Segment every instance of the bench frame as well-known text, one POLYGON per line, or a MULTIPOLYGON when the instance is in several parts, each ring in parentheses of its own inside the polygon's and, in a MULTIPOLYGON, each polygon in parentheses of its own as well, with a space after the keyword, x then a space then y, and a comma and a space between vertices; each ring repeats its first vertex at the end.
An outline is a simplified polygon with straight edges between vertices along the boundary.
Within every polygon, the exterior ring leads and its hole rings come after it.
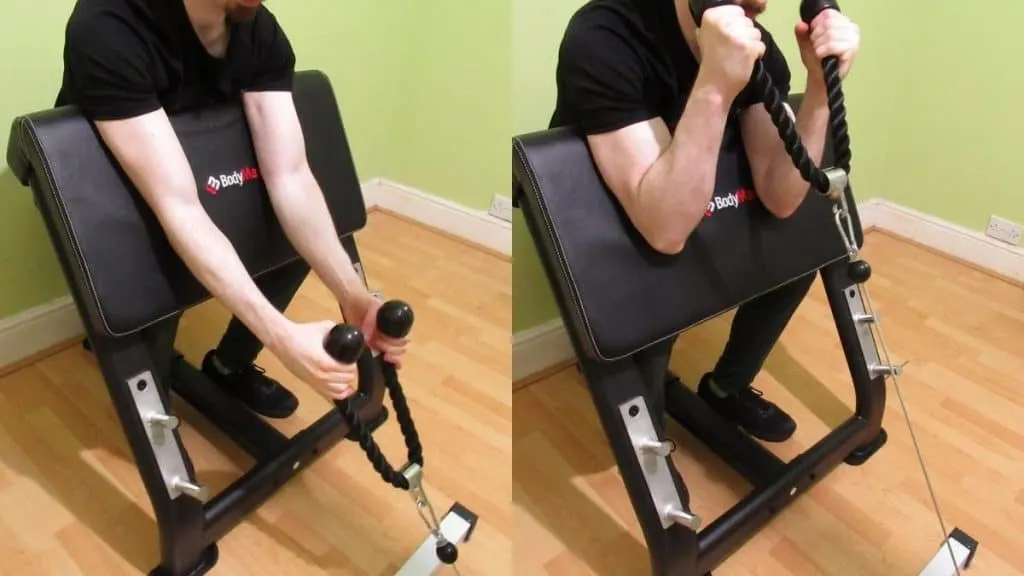
MULTIPOLYGON (((881 364, 872 329, 874 318, 867 316, 861 286, 850 277, 849 260, 840 257, 819 269, 857 397, 854 414, 791 462, 783 462, 751 437, 713 412, 693 391, 680 385, 666 388, 667 413, 754 486, 752 491, 703 530, 701 519, 689 511, 689 494, 684 479, 671 461, 671 445, 650 414, 642 377, 631 357, 609 361, 594 357, 580 328, 569 320, 574 312, 562 283, 557 281, 562 265, 555 254, 549 253, 543 240, 552 228, 530 182, 521 180, 517 171, 513 194, 516 207, 520 207, 576 356, 647 545, 652 573, 656 576, 690 576, 709 573, 754 536, 770 520, 842 463, 859 467, 885 444, 887 436, 881 424, 886 400, 885 382, 893 367, 881 364)), ((544 141, 543 132, 520 137, 544 141)), ((526 146, 516 138, 513 146, 526 146)))
MULTIPOLYGON (((161 375, 145 341, 146 330, 121 337, 111 337, 96 331, 83 313, 88 347, 96 358, 152 506, 158 527, 161 561, 149 576, 200 576, 212 570, 219 558, 217 542, 242 522, 287 483, 345 439, 350 432, 340 412, 332 408, 311 425, 289 438, 222 390, 179 354, 171 360, 169 374, 161 375), (198 482, 177 428, 178 419, 171 413, 169 389, 174 391, 255 459, 255 464, 233 483, 212 497, 198 482)), ((363 377, 355 400, 361 420, 374 430, 388 419, 388 411, 382 404, 384 392, 383 373, 375 360, 372 378, 363 377)), ((73 264, 57 242, 53 244, 68 279, 70 291, 79 311, 85 310, 82 287, 73 281, 69 268, 73 264)), ((345 236, 341 241, 356 267, 361 269, 361 260, 353 237, 345 236)), ((29 177, 30 187, 39 194, 35 173, 29 177)), ((44 218, 51 236, 58 234, 49 218, 44 218)))

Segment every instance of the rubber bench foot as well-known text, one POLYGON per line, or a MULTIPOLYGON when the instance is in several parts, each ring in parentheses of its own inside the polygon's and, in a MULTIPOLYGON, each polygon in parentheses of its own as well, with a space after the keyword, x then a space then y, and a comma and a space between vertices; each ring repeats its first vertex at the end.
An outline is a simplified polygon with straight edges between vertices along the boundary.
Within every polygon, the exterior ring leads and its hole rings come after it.
MULTIPOLYGON (((218 561, 219 557, 219 550, 215 542, 209 546, 203 553, 202 557, 198 565, 191 571, 184 576, 202 576, 208 573, 214 568, 218 561)), ((161 565, 149 572, 148 576, 171 576, 165 567, 161 565)))
POLYGON ((850 466, 859 466, 863 464, 887 443, 887 433, 884 428, 881 428, 877 436, 870 442, 853 450, 843 461, 850 466))

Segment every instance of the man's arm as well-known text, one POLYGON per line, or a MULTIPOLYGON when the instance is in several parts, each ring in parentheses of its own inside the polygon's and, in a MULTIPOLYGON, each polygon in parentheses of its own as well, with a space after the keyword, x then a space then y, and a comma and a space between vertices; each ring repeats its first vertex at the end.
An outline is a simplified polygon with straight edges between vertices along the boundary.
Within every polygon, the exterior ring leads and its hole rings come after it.
POLYGON ((243 101, 259 164, 275 213, 291 243, 329 288, 344 308, 353 301, 370 296, 340 241, 322 192, 308 164, 304 139, 291 93, 286 91, 245 92, 243 101))
POLYGON ((197 186, 190 166, 169 120, 164 111, 160 110, 128 119, 96 121, 99 134, 157 217, 172 246, 198 280, 251 330, 262 342, 272 345, 288 321, 266 298, 252 280, 230 242, 212 221, 199 201, 197 186))
POLYGON ((131 26, 117 15, 87 3, 79 3, 66 28, 65 62, 75 89, 75 104, 92 121, 105 144, 156 216, 173 248, 196 278, 262 341, 270 347, 289 323, 262 294, 253 281, 228 240, 212 221, 200 203, 195 178, 177 136, 157 97, 154 81, 150 75, 151 61, 147 47, 131 26))
POLYGON ((633 224, 653 249, 670 255, 682 251, 689 236, 702 219, 713 192, 718 157, 731 103, 708 81, 703 69, 696 81, 682 115, 673 133, 647 102, 648 79, 646 70, 635 50, 616 31, 616 23, 596 13, 571 24, 560 48, 557 74, 559 97, 576 128, 586 135, 591 154, 605 183, 616 197, 633 224))
MULTIPOLYGON (((810 189, 810 184, 805 181, 787 153, 769 114, 762 104, 757 104, 741 114, 741 128, 746 150, 753 174, 754 183, 762 202, 769 211, 779 218, 788 218, 799 208, 810 189)), ((794 115, 792 109, 786 104, 790 116, 795 119, 796 129, 814 164, 819 166, 823 154, 829 118, 827 95, 821 90, 809 89, 805 94, 798 112, 794 115)))
POLYGON ((662 119, 656 118, 633 124, 621 129, 588 137, 591 151, 604 180, 622 205, 633 224, 655 250, 669 255, 681 252, 691 234, 701 221, 713 194, 720 148, 729 112, 729 104, 717 91, 697 82, 672 137, 662 119))
MULTIPOLYGON (((793 164, 764 105, 759 102, 742 112, 740 119, 741 132, 753 176, 755 187, 764 206, 777 217, 786 218, 792 215, 803 202, 810 187, 793 164)), ((795 117, 787 102, 786 107, 807 150, 810 158, 818 166, 823 154, 829 117, 826 91, 823 86, 809 81, 800 108, 795 117)), ((791 74, 787 60, 769 32, 759 25, 767 49, 763 58, 764 65, 784 100, 789 99, 791 74)))

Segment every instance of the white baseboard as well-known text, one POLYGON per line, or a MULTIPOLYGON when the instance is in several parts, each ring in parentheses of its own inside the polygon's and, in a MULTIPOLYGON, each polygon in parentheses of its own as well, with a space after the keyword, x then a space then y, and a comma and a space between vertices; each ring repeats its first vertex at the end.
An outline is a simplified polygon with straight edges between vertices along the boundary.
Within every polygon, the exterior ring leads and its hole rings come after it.
MULTIPOLYGON (((860 204, 858 209, 863 229, 876 228, 915 242, 1005 277, 1024 282, 1024 248, 1016 248, 991 239, 982 234, 876 197, 860 204)), ((574 352, 561 319, 556 319, 513 334, 513 380, 518 381, 550 368, 574 359, 574 352)))
POLYGON ((64 297, 30 309, 11 317, 0 320, 0 369, 30 357, 57 344, 84 335, 84 330, 79 315, 71 298, 64 297))
POLYGON ((1024 282, 1024 247, 1015 247, 987 237, 981 232, 972 230, 906 207, 879 198, 868 201, 859 209, 865 228, 871 225, 973 265, 1018 282, 1024 282))
POLYGON ((542 371, 548 368, 573 359, 574 353, 572 346, 561 320, 557 318, 543 324, 515 333, 512 340, 512 361, 513 383, 542 371))
POLYGON ((441 230, 472 243, 482 246, 504 255, 511 256, 512 248, 512 224, 489 215, 486 211, 473 210, 445 199, 387 179, 377 178, 363 184, 362 188, 366 204, 368 209, 375 206, 406 217, 433 228, 441 230))

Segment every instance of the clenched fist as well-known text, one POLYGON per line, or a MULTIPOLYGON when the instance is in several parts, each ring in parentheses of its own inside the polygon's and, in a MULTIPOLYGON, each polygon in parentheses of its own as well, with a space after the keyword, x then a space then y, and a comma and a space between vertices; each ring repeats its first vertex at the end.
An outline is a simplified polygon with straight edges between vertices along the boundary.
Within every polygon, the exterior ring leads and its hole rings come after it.
POLYGON ((829 9, 822 12, 808 24, 801 21, 794 27, 803 62, 808 71, 808 86, 818 83, 824 88, 822 61, 825 57, 834 56, 838 59, 841 79, 845 79, 849 73, 854 59, 860 47, 860 28, 841 12, 829 9))
POLYGON ((720 89, 726 99, 730 101, 738 95, 750 81, 755 62, 764 55, 766 49, 760 31, 746 14, 743 8, 737 5, 729 5, 710 9, 704 13, 701 27, 698 32, 698 42, 701 54, 701 70, 710 84, 720 89))

